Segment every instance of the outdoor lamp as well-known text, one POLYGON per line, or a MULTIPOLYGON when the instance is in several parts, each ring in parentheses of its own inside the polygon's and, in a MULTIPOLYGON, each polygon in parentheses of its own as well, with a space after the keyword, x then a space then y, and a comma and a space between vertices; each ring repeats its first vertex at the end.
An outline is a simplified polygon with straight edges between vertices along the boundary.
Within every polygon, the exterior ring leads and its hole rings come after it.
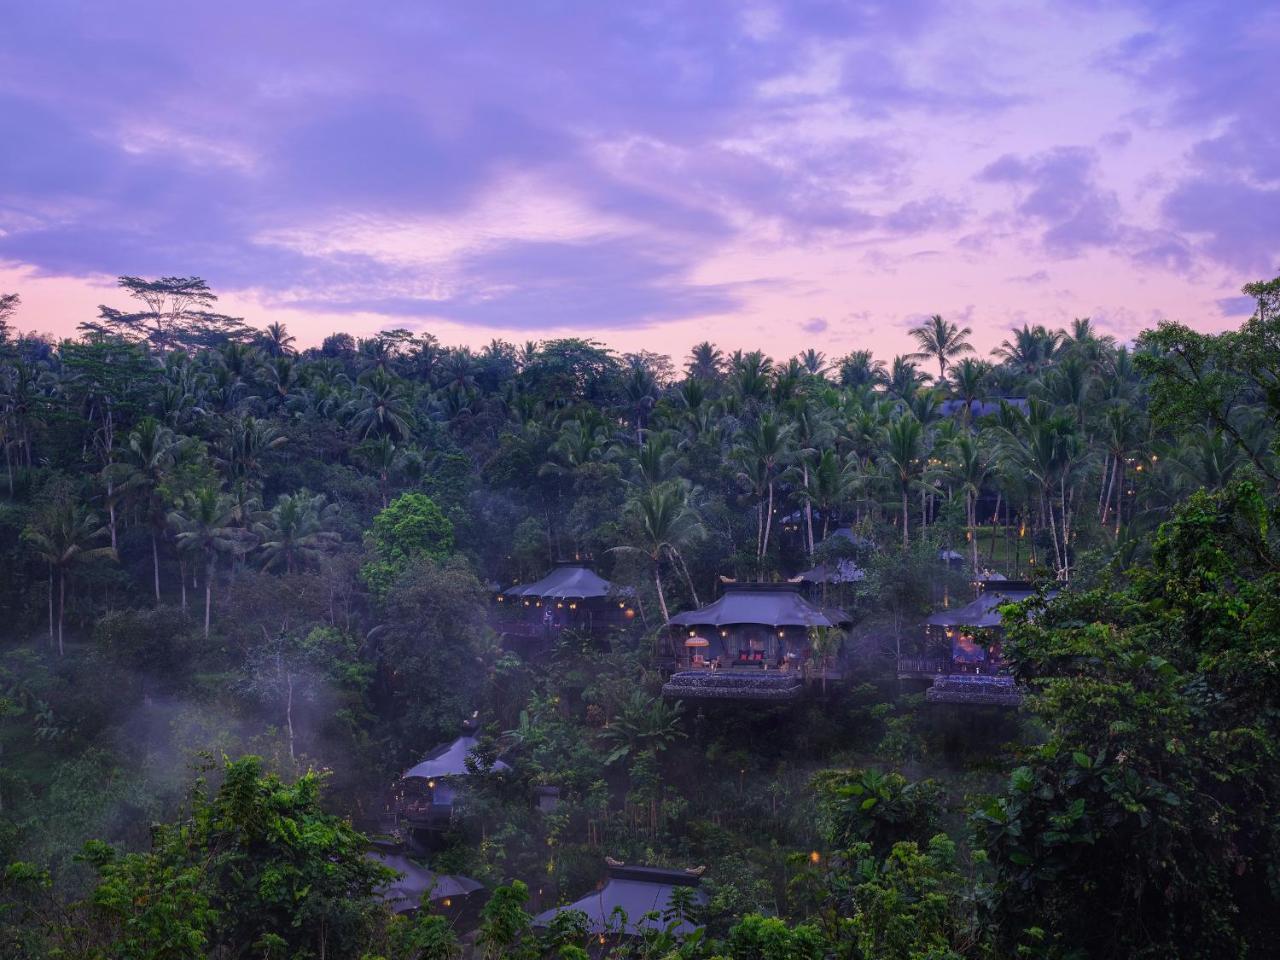
POLYGON ((809 859, 811 863, 816 864, 820 862, 821 858, 819 851, 813 850, 809 855, 809 859))
POLYGON ((430 789, 434 790, 436 786, 436 782, 433 780, 429 780, 427 785, 430 789))

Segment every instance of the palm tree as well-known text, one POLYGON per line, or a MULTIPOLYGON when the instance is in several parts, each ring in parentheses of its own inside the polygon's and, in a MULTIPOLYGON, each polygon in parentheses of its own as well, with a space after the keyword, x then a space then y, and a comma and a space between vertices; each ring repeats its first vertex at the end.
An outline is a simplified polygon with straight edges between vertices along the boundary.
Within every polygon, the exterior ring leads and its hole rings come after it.
POLYGON ((158 543, 166 528, 167 506, 164 487, 186 442, 155 418, 147 417, 141 420, 129 436, 122 461, 112 466, 119 478, 119 485, 124 495, 140 503, 151 534, 155 603, 160 604, 161 596, 158 543))
POLYGON ((909 496, 922 478, 926 465, 922 424, 910 413, 898 417, 889 425, 884 452, 886 467, 900 497, 903 545, 904 550, 909 547, 909 496))
POLYGON ((632 543, 611 548, 615 551, 641 555, 649 560, 664 625, 670 618, 661 573, 663 560, 670 560, 685 577, 695 604, 699 601, 682 557, 682 550, 702 537, 705 531, 695 512, 690 508, 684 488, 678 483, 668 483, 641 490, 628 502, 626 510, 631 522, 632 543))
POLYGON ((409 436, 412 428, 412 416, 408 408, 407 392, 402 382, 381 366, 376 366, 360 376, 356 395, 343 409, 343 414, 348 417, 348 425, 360 440, 383 435, 399 442, 409 436))
POLYGON ((294 352, 292 346, 296 338, 288 334, 286 326, 279 322, 270 322, 257 340, 259 344, 267 355, 271 357, 281 357, 294 352))
MULTIPOLYGON (((831 518, 839 508, 851 498, 861 478, 856 458, 842 461, 834 449, 825 449, 817 458, 804 480, 800 495, 807 507, 811 505, 818 508, 822 515, 822 539, 826 538, 829 531, 831 518)), ((810 554, 813 554, 813 537, 810 529, 810 554)))
POLYGON ((722 374, 724 363, 724 354, 710 342, 704 341, 693 347, 685 368, 689 378, 697 380, 711 381, 718 380, 722 374))
POLYGON ((963 403, 963 421, 966 426, 971 426, 973 405, 985 396, 986 382, 990 367, 989 363, 965 357, 952 366, 950 374, 952 392, 955 398, 963 403))
MULTIPOLYGON (((822 408, 800 399, 792 405, 794 431, 802 490, 808 487, 811 460, 817 457, 819 449, 833 439, 835 431, 822 408)), ((815 548, 815 540, 813 531, 812 500, 804 499, 804 507, 808 553, 811 557, 815 548)))
POLYGON ((95 547, 94 543, 106 535, 108 531, 93 513, 86 510, 69 498, 63 498, 44 511, 23 533, 24 538, 33 548, 37 556, 48 564, 50 580, 49 605, 49 643, 54 644, 53 585, 56 570, 58 599, 56 627, 56 643, 59 656, 64 654, 63 637, 66 585, 71 570, 74 566, 106 558, 116 558, 115 550, 108 546, 95 547))
POLYGON ((1006 339, 993 351, 993 355, 999 358, 1007 365, 1025 376, 1034 377, 1053 363, 1058 353, 1061 335, 1050 331, 1042 325, 1031 326, 1024 324, 1023 328, 1014 330, 1012 339, 1006 339))
POLYGON ((331 529, 337 510, 336 504, 328 504, 324 494, 312 495, 304 489, 294 494, 282 494, 270 511, 255 514, 254 532, 259 536, 263 568, 269 570, 284 564, 286 572, 291 573, 298 567, 317 561, 328 549, 340 542, 341 536, 331 529))
POLYGON ((908 357, 900 356, 895 356, 892 362, 892 366, 887 385, 889 392, 904 401, 908 401, 915 395, 928 379, 927 375, 920 372, 914 363, 908 357))
POLYGON ((828 368, 825 355, 812 347, 802 352, 798 358, 799 362, 810 376, 818 378, 824 378, 828 368))
POLYGON ((253 484, 263 469, 266 455, 286 443, 288 439, 269 421, 247 416, 232 418, 216 446, 217 459, 228 482, 244 481, 253 484))
POLYGON ((948 471, 949 476, 957 485, 957 491, 965 497, 967 536, 969 543, 972 574, 975 578, 979 572, 976 512, 977 500, 990 471, 989 460, 975 437, 965 434, 955 439, 950 446, 951 458, 948 471))
POLYGON ((233 526, 236 508, 234 501, 211 486, 206 486, 186 498, 168 517, 176 530, 179 549, 202 560, 204 565, 205 591, 204 638, 208 638, 210 625, 212 584, 216 560, 219 554, 228 554, 246 545, 246 531, 233 526))
POLYGON ((771 532, 777 474, 791 456, 790 438, 794 430, 793 424, 784 424, 775 413, 765 413, 745 435, 745 443, 734 451, 734 455, 741 468, 738 476, 748 483, 757 498, 758 529, 757 548, 757 574, 762 580, 771 532))
POLYGON ((883 361, 874 359, 870 350, 857 350, 847 355, 838 362, 839 378, 841 385, 852 388, 858 388, 874 386, 883 382, 886 377, 883 361))
POLYGON ((972 352, 973 348, 966 338, 972 335, 972 329, 968 327, 960 328, 957 324, 944 320, 940 315, 934 314, 924 323, 908 331, 917 341, 921 349, 911 356, 922 359, 933 358, 939 362, 939 384, 945 380, 947 364, 954 358, 964 353, 972 352))

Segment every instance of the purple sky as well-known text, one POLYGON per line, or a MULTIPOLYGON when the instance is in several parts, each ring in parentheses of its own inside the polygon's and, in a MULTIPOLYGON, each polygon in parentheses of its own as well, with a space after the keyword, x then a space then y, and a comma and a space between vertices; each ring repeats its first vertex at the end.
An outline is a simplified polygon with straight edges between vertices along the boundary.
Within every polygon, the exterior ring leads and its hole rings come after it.
POLYGON ((621 347, 680 353, 700 338, 785 356, 810 344, 834 355, 862 345, 884 356, 907 349, 906 327, 933 311, 973 326, 979 346, 992 347, 1011 325, 1089 315, 1123 338, 1165 316, 1210 329, 1240 322, 1239 285, 1280 270, 1280 4, 1272 2, 891 2, 667 3, 545 2, 70 3, 10 3, 0 24, 0 290, 23 294, 22 327, 67 334, 101 302, 118 303, 114 275, 202 274, 223 296, 223 307, 258 324, 280 318, 308 344, 339 328, 361 334, 396 325, 431 330, 447 343, 587 334, 621 347))

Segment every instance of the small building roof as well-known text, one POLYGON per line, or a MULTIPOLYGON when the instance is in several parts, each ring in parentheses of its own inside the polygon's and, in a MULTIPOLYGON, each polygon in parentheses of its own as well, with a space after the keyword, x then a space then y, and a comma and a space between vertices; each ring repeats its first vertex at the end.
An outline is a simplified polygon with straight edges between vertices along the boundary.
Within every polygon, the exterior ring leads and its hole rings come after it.
POLYGON ((874 542, 867 537, 855 532, 850 526, 841 526, 830 532, 825 542, 838 538, 843 539, 848 541, 857 547, 864 548, 874 546, 874 542))
MULTIPOLYGON (((476 736, 465 734, 452 742, 442 746, 433 751, 402 775, 403 779, 417 778, 422 779, 430 779, 453 776, 466 776, 469 772, 466 765, 466 758, 478 744, 476 736)), ((496 760, 492 769, 498 772, 510 771, 510 766, 502 761, 496 760)))
POLYGON ((435 873, 422 864, 402 854, 371 852, 367 857, 397 872, 400 876, 377 891, 393 912, 402 913, 418 909, 425 893, 432 902, 449 898, 465 896, 483 889, 483 885, 475 880, 464 876, 435 873))
MULTIPOLYGON (((548 926, 562 911, 577 910, 586 914, 590 933, 601 934, 616 931, 633 935, 645 929, 666 930, 669 923, 661 917, 671 908, 671 893, 675 887, 694 887, 694 904, 701 906, 708 902, 705 893, 699 889, 700 876, 687 871, 635 866, 611 865, 603 887, 566 906, 545 911, 532 918, 535 926, 548 926), (613 915, 620 909, 626 914, 626 925, 619 927, 620 920, 613 915), (658 919, 644 917, 650 912, 658 912, 658 919)), ((685 918, 673 926, 673 933, 686 936, 698 927, 685 918)))
POLYGON ((507 597, 524 597, 548 599, 589 599, 631 593, 630 588, 617 588, 610 582, 602 578, 587 566, 576 562, 565 562, 556 565, 550 572, 536 582, 525 585, 516 584, 502 593, 507 597))
POLYGON ((768 584, 764 583, 731 583, 725 585, 725 593, 716 601, 698 609, 677 614, 669 620, 668 626, 720 626, 738 624, 755 624, 776 627, 794 626, 813 627, 830 627, 850 620, 847 614, 834 608, 822 609, 807 601, 798 591, 799 585, 795 583, 768 584))
MULTIPOLYGON (((1000 412, 1002 402, 1025 414, 1029 411, 1029 401, 1022 397, 994 397, 985 399, 970 401, 969 405, 970 417, 974 419, 987 416, 994 416, 1000 412)), ((950 399, 942 402, 939 409, 942 416, 956 416, 965 408, 965 401, 961 399, 950 399)))
MULTIPOLYGON (((1000 626, 1002 619, 998 608, 1003 604, 1025 600, 1036 592, 1031 585, 1021 581, 995 582, 985 585, 977 599, 961 607, 937 612, 926 620, 926 625, 947 627, 964 626, 987 628, 1000 626)), ((1057 591, 1051 591, 1047 596, 1055 596, 1057 591)))
POLYGON ((811 583, 821 583, 834 584, 860 582, 865 579, 865 571, 850 559, 840 559, 831 564, 820 564, 797 575, 795 580, 811 583))

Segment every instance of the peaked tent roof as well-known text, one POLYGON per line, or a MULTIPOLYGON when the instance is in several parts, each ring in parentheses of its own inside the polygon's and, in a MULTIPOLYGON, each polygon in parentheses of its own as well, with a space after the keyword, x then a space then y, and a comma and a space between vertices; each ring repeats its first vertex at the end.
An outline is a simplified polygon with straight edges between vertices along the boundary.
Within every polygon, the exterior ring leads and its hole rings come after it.
MULTIPOLYGON (((476 737, 468 734, 460 737, 451 743, 438 748, 402 775, 403 779, 414 778, 427 779, 452 776, 465 776, 469 773, 465 761, 467 756, 476 746, 478 742, 476 737)), ((499 772, 510 771, 510 766, 498 759, 493 766, 493 770, 499 772)))
MULTIPOLYGON (((587 915, 589 931, 595 935, 618 930, 618 919, 613 916, 616 909, 624 911, 627 918, 623 933, 635 934, 644 929, 666 930, 667 922, 661 917, 670 907, 672 889, 678 886, 698 887, 699 878, 686 872, 646 867, 619 866, 610 868, 608 881, 602 888, 566 906, 545 911, 532 918, 536 926, 548 926, 562 911, 577 910, 587 915), (659 919, 644 918, 645 914, 657 911, 659 919)), ((678 935, 686 935, 698 928, 686 918, 672 928, 678 935)), ((693 901, 700 906, 707 902, 706 894, 695 888, 693 901)))
MULTIPOLYGON (((932 626, 970 626, 980 628, 998 627, 1002 621, 998 608, 1003 604, 1025 600, 1036 592, 1032 589, 1005 589, 995 586, 988 586, 977 599, 966 605, 952 610, 939 611, 928 618, 925 623, 932 626)), ((1048 596, 1055 596, 1057 591, 1051 591, 1048 596)))
POLYGON ((796 580, 812 583, 850 583, 865 580, 865 571, 851 560, 841 559, 832 564, 820 564, 797 575, 796 580))
POLYGON ((630 589, 616 588, 613 584, 597 575, 592 569, 577 563, 563 563, 556 566, 540 580, 526 585, 516 584, 502 594, 509 597, 530 597, 560 599, 581 599, 598 598, 619 594, 630 594, 630 589))
POLYGON ((727 584, 723 595, 720 599, 699 609, 678 614, 669 620, 669 626, 718 626, 734 624, 757 624, 778 627, 788 626, 827 627, 849 622, 848 614, 836 609, 822 609, 810 603, 798 593, 798 584, 727 584))
POLYGON ((431 901, 438 901, 447 898, 464 896, 483 889, 483 885, 477 881, 467 877, 435 873, 420 863, 402 854, 380 853, 368 853, 367 857, 395 871, 401 875, 379 890, 382 897, 394 912, 401 913, 419 908, 423 894, 428 893, 431 901))

